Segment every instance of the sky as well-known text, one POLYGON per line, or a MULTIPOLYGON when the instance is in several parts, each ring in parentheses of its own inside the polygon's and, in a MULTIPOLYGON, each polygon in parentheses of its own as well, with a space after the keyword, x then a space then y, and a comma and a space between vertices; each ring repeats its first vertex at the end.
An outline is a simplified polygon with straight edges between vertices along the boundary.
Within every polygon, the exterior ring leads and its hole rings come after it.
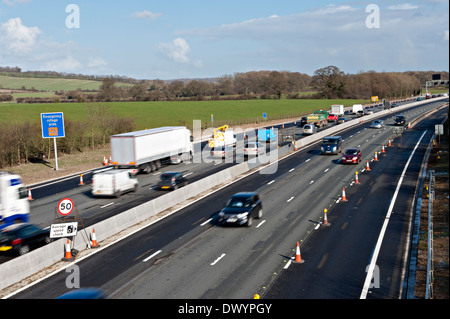
POLYGON ((0 66, 18 66, 24 71, 52 71, 92 75, 118 75, 138 79, 163 80, 222 77, 244 72, 264 70, 298 72, 313 75, 315 70, 331 65, 337 66, 343 72, 353 74, 361 72, 449 71, 449 0, 396 1, 392 0, 349 1, 331 0, 302 1, 298 0, 186 0, 148 1, 132 0, 125 1, 97 0, 0 0, 0 66))

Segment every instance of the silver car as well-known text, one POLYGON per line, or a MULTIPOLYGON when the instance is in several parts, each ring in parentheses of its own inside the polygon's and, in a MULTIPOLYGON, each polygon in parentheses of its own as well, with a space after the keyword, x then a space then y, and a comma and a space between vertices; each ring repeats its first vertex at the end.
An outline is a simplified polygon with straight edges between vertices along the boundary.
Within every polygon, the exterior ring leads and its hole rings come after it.
POLYGON ((244 155, 245 157, 252 156, 258 156, 264 154, 264 150, 263 145, 257 142, 249 142, 245 145, 244 150, 244 155))
POLYGON ((303 134, 305 135, 309 135, 313 134, 317 132, 317 127, 313 124, 305 124, 303 127, 303 134))
POLYGON ((373 128, 381 129, 383 127, 384 123, 382 120, 377 120, 373 121, 370 127, 373 128))

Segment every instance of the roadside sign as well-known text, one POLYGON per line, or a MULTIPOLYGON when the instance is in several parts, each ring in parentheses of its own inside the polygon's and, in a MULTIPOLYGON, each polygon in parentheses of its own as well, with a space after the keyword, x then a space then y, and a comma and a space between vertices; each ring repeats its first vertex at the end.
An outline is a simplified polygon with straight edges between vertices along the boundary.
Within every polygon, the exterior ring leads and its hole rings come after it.
POLYGON ((64 198, 59 202, 57 207, 58 211, 61 215, 65 216, 69 215, 72 211, 74 207, 74 205, 73 201, 69 198, 64 198))
POLYGON ((42 137, 45 138, 58 138, 65 137, 64 125, 63 112, 59 112, 57 113, 41 113, 41 117, 42 137))
POLYGON ((444 133, 443 124, 436 124, 435 127, 435 134, 438 135, 443 135, 444 133))
POLYGON ((76 236, 78 227, 78 222, 69 222, 71 223, 66 223, 52 224, 50 230, 50 238, 58 238, 65 237, 76 236))

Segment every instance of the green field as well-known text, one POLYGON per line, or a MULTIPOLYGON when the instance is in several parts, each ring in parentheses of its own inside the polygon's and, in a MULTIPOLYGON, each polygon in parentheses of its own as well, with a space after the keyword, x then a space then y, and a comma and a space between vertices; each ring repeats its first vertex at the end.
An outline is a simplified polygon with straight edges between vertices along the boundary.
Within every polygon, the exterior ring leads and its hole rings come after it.
MULTIPOLYGON (((20 90, 24 87, 29 90, 33 88, 40 91, 56 91, 63 90, 67 91, 80 89, 83 90, 99 90, 99 89, 103 81, 98 81, 78 79, 52 78, 43 78, 21 77, 16 77, 0 75, 0 88, 11 89, 16 89, 20 90)), ((122 86, 131 86, 131 84, 117 83, 117 85, 122 86)))
MULTIPOLYGON (((332 104, 342 104, 349 106, 356 104, 365 104, 370 102, 365 100, 296 100, 283 99, 279 100, 248 100, 226 101, 191 101, 163 102, 122 102, 98 103, 108 106, 112 112, 119 116, 135 119, 136 129, 141 129, 174 125, 181 125, 192 126, 192 120, 200 120, 204 122, 209 122, 213 113, 215 123, 222 121, 231 121, 245 118, 250 119, 262 118, 262 114, 266 112, 269 117, 302 113, 306 114, 318 109, 330 110, 332 104)), ((88 115, 88 103, 21 104, 11 103, 2 103, 0 107, 0 122, 5 121, 10 122, 27 120, 40 122, 40 113, 55 112, 64 112, 64 118, 75 122, 86 120, 88 115)))

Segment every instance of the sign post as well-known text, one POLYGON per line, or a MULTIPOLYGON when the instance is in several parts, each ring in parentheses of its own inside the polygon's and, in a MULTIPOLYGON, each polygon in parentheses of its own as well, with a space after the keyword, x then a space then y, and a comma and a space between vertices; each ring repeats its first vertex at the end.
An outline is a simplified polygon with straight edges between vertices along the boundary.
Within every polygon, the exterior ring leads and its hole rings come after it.
POLYGON ((63 115, 62 111, 57 113, 41 113, 42 138, 53 138, 54 142, 55 162, 55 170, 58 170, 57 149, 56 142, 56 138, 66 137, 65 136, 63 115))

